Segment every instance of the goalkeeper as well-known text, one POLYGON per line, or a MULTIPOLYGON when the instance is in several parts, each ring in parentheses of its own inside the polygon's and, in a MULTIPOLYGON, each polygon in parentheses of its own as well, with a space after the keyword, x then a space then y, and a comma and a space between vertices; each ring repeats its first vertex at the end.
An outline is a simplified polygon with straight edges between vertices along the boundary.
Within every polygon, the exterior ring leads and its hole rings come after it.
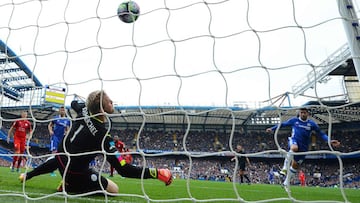
MULTIPOLYGON (((32 171, 26 174, 21 174, 20 181, 28 180, 36 175, 40 175, 52 170, 56 166, 64 180, 63 187, 58 188, 58 192, 64 190, 70 193, 84 193, 104 189, 108 192, 114 194, 118 193, 118 186, 112 181, 104 177, 89 167, 89 163, 101 152, 106 152, 105 158, 115 169, 121 176, 132 178, 142 178, 143 167, 136 167, 126 163, 126 161, 114 146, 114 141, 107 133, 111 130, 106 128, 105 122, 109 120, 108 115, 114 112, 112 101, 104 91, 94 91, 87 97, 86 106, 82 107, 77 105, 75 109, 79 114, 76 120, 72 124, 69 134, 65 136, 62 142, 59 146, 59 151, 55 158, 47 161, 32 171), (68 155, 63 153, 69 153, 68 155)), ((168 185, 172 184, 172 173, 167 169, 145 168, 144 179, 151 178, 158 179, 168 185)))

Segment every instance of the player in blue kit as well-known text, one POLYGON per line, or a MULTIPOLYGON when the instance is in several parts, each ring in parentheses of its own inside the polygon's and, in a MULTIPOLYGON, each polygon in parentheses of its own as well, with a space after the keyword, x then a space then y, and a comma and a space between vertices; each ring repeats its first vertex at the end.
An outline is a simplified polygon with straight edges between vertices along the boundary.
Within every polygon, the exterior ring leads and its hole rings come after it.
MULTIPOLYGON (((59 109, 59 115, 54 116, 53 120, 48 124, 48 130, 51 137, 50 147, 50 151, 53 153, 57 153, 58 149, 58 146, 61 142, 65 134, 69 131, 71 122, 70 123, 70 119, 66 117, 65 107, 61 106, 59 109)), ((55 175, 54 171, 53 173, 52 171, 51 176, 55 176, 55 175)))
POLYGON ((66 116, 64 105, 59 108, 59 115, 55 116, 53 120, 48 124, 48 129, 51 137, 50 150, 52 153, 56 153, 57 152, 59 143, 61 143, 62 140, 65 134, 66 134, 70 127, 70 118, 69 120, 66 116))
MULTIPOLYGON (((329 138, 319 127, 314 121, 308 118, 309 112, 307 108, 301 108, 298 113, 298 116, 281 123, 280 126, 278 125, 266 129, 266 132, 271 132, 275 131, 279 127, 285 127, 289 126, 292 127, 291 137, 288 138, 289 152, 285 158, 282 170, 280 172, 281 175, 286 176, 286 178, 283 183, 284 186, 288 186, 292 177, 296 174, 300 164, 304 161, 306 155, 297 155, 293 156, 292 152, 307 152, 311 139, 311 133, 314 131, 318 135, 325 141, 328 142, 329 138), (289 173, 287 173, 287 165, 290 164, 289 173)), ((330 143, 335 147, 339 146, 340 142, 337 140, 331 140, 330 143)))

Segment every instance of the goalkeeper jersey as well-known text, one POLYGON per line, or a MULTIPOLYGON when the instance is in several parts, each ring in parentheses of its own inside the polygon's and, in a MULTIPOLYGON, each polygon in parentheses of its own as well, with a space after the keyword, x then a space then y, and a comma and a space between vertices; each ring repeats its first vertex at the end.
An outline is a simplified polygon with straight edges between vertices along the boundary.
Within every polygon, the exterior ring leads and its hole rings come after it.
MULTIPOLYGON (((114 146, 113 139, 108 135, 108 131, 109 131, 106 127, 105 123, 95 117, 92 117, 88 112, 86 107, 84 107, 80 114, 74 122, 68 136, 66 136, 63 140, 64 143, 59 146, 59 152, 67 152, 71 154, 70 161, 69 172, 79 172, 88 170, 90 162, 98 155, 104 152, 113 153, 116 155, 107 155, 107 160, 117 171, 121 166, 118 157, 121 156, 117 149, 114 146), (88 154, 78 155, 81 153, 90 153, 88 154)), ((67 155, 60 155, 63 168, 69 159, 67 155)))

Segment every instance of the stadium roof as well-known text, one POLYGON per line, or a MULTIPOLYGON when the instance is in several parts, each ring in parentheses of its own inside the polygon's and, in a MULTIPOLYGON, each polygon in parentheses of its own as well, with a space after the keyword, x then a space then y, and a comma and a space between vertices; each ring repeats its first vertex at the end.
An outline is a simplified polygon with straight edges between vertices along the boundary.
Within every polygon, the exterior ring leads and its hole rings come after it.
POLYGON ((357 74, 353 61, 350 49, 347 43, 346 43, 333 53, 326 59, 316 67, 314 71, 310 71, 305 77, 300 80, 296 82, 292 88, 292 92, 295 97, 302 94, 310 88, 314 87, 315 83, 323 81, 326 81, 327 76, 357 76, 357 74))
POLYGON ((1 88, 0 90, 2 94, 8 98, 18 101, 23 97, 23 92, 27 90, 31 89, 35 87, 41 87, 42 85, 41 83, 27 66, 4 42, 0 40, 0 64, 1 70, 0 68, 1 80, 1 88))
MULTIPOLYGON (((277 107, 268 107, 257 109, 247 109, 236 107, 223 108, 219 107, 138 107, 117 107, 117 111, 120 115, 113 118, 113 122, 126 123, 138 123, 144 121, 151 123, 168 124, 188 124, 186 123, 205 125, 232 125, 232 124, 245 126, 258 125, 272 125, 277 124, 280 120, 286 120, 297 115, 297 109, 288 107, 279 108, 277 107)), ((322 104, 328 107, 322 106, 317 102, 310 102, 305 105, 310 107, 312 118, 319 124, 338 123, 360 121, 360 104, 349 105, 340 101, 338 102, 326 102, 322 104)))
MULTIPOLYGON (((190 123, 194 125, 208 126, 212 125, 217 126, 230 126, 234 125, 247 126, 270 125, 277 124, 280 120, 285 120, 297 115, 297 109, 290 107, 265 107, 254 109, 238 107, 187 106, 115 106, 115 114, 110 117, 115 125, 128 126, 140 125, 145 122, 148 124, 161 125, 177 125, 186 126, 190 123)), ((35 87, 42 87, 41 83, 32 72, 10 48, 0 40, 0 59, 2 87, 0 90, 3 95, 11 99, 16 100, 21 99, 22 92, 35 87)), ((312 118, 319 124, 338 123, 360 121, 360 104, 350 104, 343 101, 333 101, 329 102, 322 102, 322 106, 319 102, 308 102, 305 106, 311 107, 312 118)), ((18 118, 21 111, 26 110, 30 111, 29 116, 35 118, 39 121, 45 121, 53 118, 57 113, 57 108, 50 104, 37 105, 33 106, 2 107, 1 117, 8 119, 18 118)), ((351 60, 344 65, 340 66, 334 70, 331 74, 354 75, 355 71, 351 60)), ((70 116, 75 117, 76 113, 68 107, 70 116)))
POLYGON ((345 62, 338 66, 327 75, 335 75, 352 76, 357 76, 357 75, 353 61, 353 60, 354 59, 350 58, 345 61, 345 62))

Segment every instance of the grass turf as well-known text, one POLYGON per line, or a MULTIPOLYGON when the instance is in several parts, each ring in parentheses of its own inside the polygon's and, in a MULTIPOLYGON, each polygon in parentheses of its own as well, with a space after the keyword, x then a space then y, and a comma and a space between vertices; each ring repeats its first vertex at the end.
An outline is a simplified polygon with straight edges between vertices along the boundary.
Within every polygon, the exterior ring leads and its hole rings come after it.
POLYGON ((19 173, 13 172, 7 167, 0 167, 0 202, 34 202, 38 203, 43 202, 106 202, 164 202, 164 200, 170 200, 166 202, 205 202, 206 199, 209 202, 231 202, 254 201, 261 201, 272 200, 266 202, 292 202, 292 198, 298 201, 310 201, 335 202, 360 202, 360 191, 357 189, 344 189, 345 199, 340 188, 325 188, 292 186, 290 196, 278 185, 256 184, 246 185, 235 184, 228 182, 221 182, 190 180, 191 181, 176 179, 171 186, 165 187, 163 183, 157 180, 144 180, 142 185, 141 180, 137 179, 122 178, 118 175, 110 178, 119 185, 119 195, 113 196, 96 195, 86 196, 76 196, 72 195, 68 196, 63 193, 56 193, 56 188, 61 180, 61 176, 52 177, 48 174, 36 177, 23 184, 18 181, 19 173))

